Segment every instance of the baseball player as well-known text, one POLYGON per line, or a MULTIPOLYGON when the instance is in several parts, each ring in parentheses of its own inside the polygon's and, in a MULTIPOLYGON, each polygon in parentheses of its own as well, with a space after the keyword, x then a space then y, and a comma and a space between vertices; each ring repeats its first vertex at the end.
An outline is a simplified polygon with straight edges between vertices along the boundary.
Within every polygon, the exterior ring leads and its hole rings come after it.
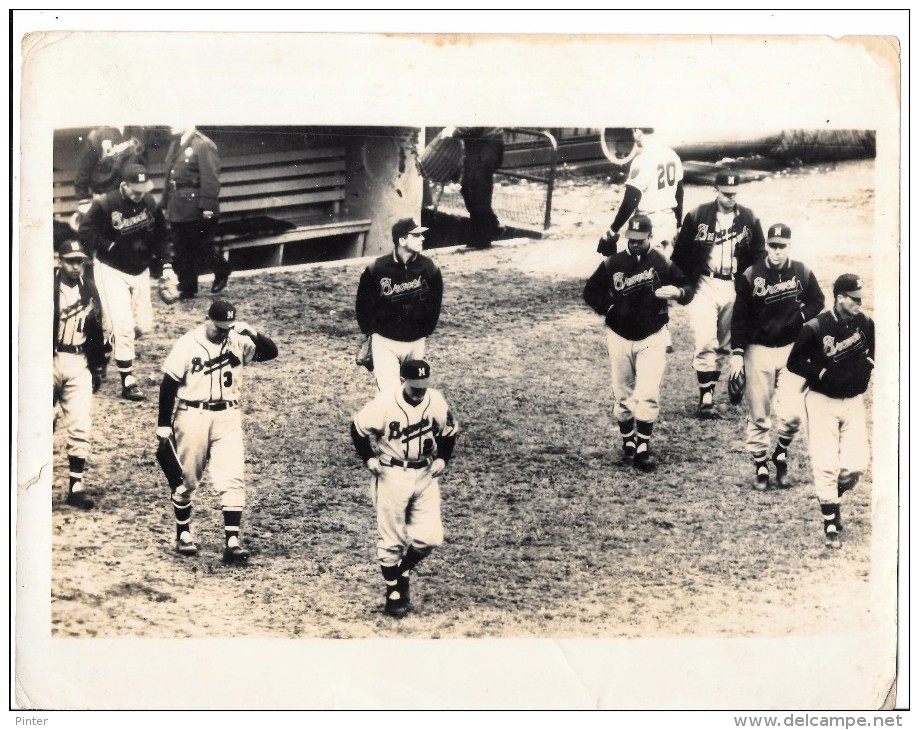
POLYGON ((609 229, 600 240, 597 251, 607 256, 616 252, 620 231, 633 214, 637 213, 649 217, 653 230, 652 247, 657 248, 666 256, 677 236, 677 228, 682 218, 683 196, 683 168, 679 156, 671 149, 646 138, 646 131, 652 130, 617 128, 601 133, 601 146, 608 159, 619 165, 630 163, 624 197, 609 229), (608 136, 612 142, 613 150, 609 148, 608 136))
POLYGON ((83 142, 77 158, 74 182, 74 188, 78 203, 78 212, 77 223, 88 212, 94 197, 117 189, 122 179, 122 166, 128 163, 136 162, 143 163, 146 149, 143 139, 144 135, 141 128, 102 126, 90 131, 83 142))
POLYGON ((400 365, 411 359, 421 359, 425 356, 426 338, 433 333, 440 315, 443 291, 442 272, 430 259, 422 254, 425 228, 420 226, 410 217, 396 221, 392 228, 393 252, 378 258, 365 269, 360 278, 356 300, 356 316, 361 333, 371 338, 371 350, 378 387, 382 392, 389 392, 399 385, 400 365))
POLYGON ((91 282, 83 279, 82 274, 88 256, 78 241, 71 239, 63 242, 58 249, 59 266, 54 273, 54 316, 53 405, 61 408, 67 433, 69 486, 66 504, 88 511, 94 507, 94 501, 86 496, 84 484, 84 470, 90 447, 92 395, 100 386, 106 357, 101 324, 99 320, 99 306, 91 282))
POLYGON ((841 502, 843 494, 856 486, 869 461, 868 438, 864 397, 874 367, 875 345, 874 321, 860 311, 863 291, 860 278, 854 274, 843 274, 834 282, 832 308, 806 323, 795 341, 788 360, 788 369, 806 379, 809 390, 805 397, 810 455, 816 492, 823 517, 825 544, 831 548, 840 548, 839 533, 842 529, 841 502))
POLYGON ((380 393, 354 415, 351 427, 352 440, 358 454, 371 474, 371 495, 376 512, 378 531, 377 555, 386 586, 384 612, 400 619, 413 609, 409 593, 410 572, 443 541, 444 532, 441 516, 441 498, 438 478, 444 471, 451 457, 459 431, 459 426, 442 394, 430 386, 431 369, 426 361, 412 359, 402 364, 400 371, 401 385, 380 393))
POLYGON ((190 525, 193 496, 207 466, 215 490, 220 495, 225 531, 224 563, 242 562, 248 559, 249 551, 241 546, 239 538, 241 519, 245 501, 243 474, 244 459, 242 417, 239 406, 242 367, 252 362, 265 362, 279 355, 275 343, 246 323, 236 320, 236 307, 225 301, 217 300, 210 305, 205 323, 188 332, 177 341, 164 362, 159 398, 159 411, 156 435, 159 440, 175 438, 177 453, 184 472, 183 482, 173 490, 172 498, 177 532, 176 551, 183 556, 195 555, 198 550, 190 525))
POLYGON ((803 395, 805 383, 798 375, 788 371, 787 364, 792 345, 804 324, 822 311, 825 298, 813 273, 803 263, 789 259, 791 232, 789 226, 780 223, 769 226, 766 244, 767 257, 744 271, 737 281, 736 297, 731 324, 731 378, 744 371, 746 384, 744 393, 747 412, 747 448, 754 460, 756 490, 767 489, 769 482, 767 451, 770 445, 771 413, 776 415, 778 442, 771 457, 776 471, 776 482, 779 487, 787 487, 787 451, 800 426, 804 408, 803 395))
POLYGON ((614 413, 623 442, 623 461, 645 471, 653 470, 656 466, 650 450, 651 432, 659 412, 659 392, 667 360, 669 301, 675 301, 685 305, 692 299, 693 291, 683 273, 658 250, 651 247, 652 225, 646 216, 638 215, 629 221, 627 231, 628 249, 605 259, 586 283, 583 294, 586 303, 605 319, 613 391, 615 395, 614 413))
POLYGON ((144 167, 133 163, 122 166, 123 179, 118 188, 95 199, 81 224, 79 234, 88 252, 96 254, 95 281, 101 299, 104 331, 113 348, 114 359, 121 378, 121 397, 131 401, 141 401, 146 397, 140 388, 133 373, 133 365, 136 354, 135 339, 152 330, 153 314, 151 299, 151 268, 156 278, 177 279, 172 269, 173 251, 165 218, 152 196, 153 183, 144 167))
POLYGON ((197 296, 199 270, 208 264, 213 268, 214 278, 211 291, 216 294, 225 288, 232 270, 215 241, 219 214, 218 196, 220 189, 220 158, 216 144, 193 126, 172 127, 174 137, 166 154, 165 163, 166 174, 161 204, 175 234, 176 266, 182 299, 193 299, 197 296))
POLYGON ((695 295, 689 310, 695 343, 693 362, 699 388, 698 417, 705 419, 717 419, 721 416, 714 404, 715 383, 720 379, 722 362, 730 352, 730 329, 735 296, 735 279, 765 255, 765 240, 760 222, 750 209, 737 204, 736 200, 740 179, 736 172, 722 172, 716 175, 715 188, 718 195, 714 201, 699 206, 686 215, 677 238, 671 259, 691 280, 695 295))

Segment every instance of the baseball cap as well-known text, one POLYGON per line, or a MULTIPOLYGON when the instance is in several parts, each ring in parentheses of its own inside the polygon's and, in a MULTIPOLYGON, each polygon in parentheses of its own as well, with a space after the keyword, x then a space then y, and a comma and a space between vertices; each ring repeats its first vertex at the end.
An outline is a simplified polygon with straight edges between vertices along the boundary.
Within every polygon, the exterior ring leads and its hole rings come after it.
POLYGON ((86 259, 88 256, 80 242, 76 240, 66 240, 57 249, 58 256, 61 258, 81 258, 86 259))
POLYGON ((400 376, 404 379, 406 383, 414 387, 422 388, 426 388, 430 386, 430 379, 431 369, 429 364, 423 360, 407 360, 401 365, 400 372, 400 376))
POLYGON ((630 219, 627 228, 626 236, 630 239, 643 239, 649 237, 652 232, 652 225, 650 220, 647 216, 639 214, 630 219))
POLYGON ((123 166, 122 171, 122 180, 136 190, 146 192, 151 191, 154 187, 153 181, 150 179, 149 174, 145 167, 139 164, 134 163, 130 163, 123 166))
POLYGON ((235 306, 228 302, 223 300, 217 300, 212 303, 208 311, 207 317, 219 328, 224 329, 230 329, 235 322, 235 306))
POLYGON ((767 239, 767 243, 780 243, 785 245, 789 245, 791 241, 791 232, 789 227, 782 223, 778 223, 770 226, 768 230, 767 239))
POLYGON ((854 298, 860 299, 863 295, 861 278, 854 274, 843 274, 836 279, 833 286, 833 295, 835 296, 841 293, 846 294, 854 298))
POLYGON ((715 185, 719 190, 723 190, 725 192, 735 192, 740 184, 740 177, 735 171, 721 171, 716 174, 715 185))
POLYGON ((392 234, 393 244, 397 243, 402 238, 414 233, 422 233, 428 229, 417 224, 413 218, 404 218, 397 221, 392 227, 392 234))

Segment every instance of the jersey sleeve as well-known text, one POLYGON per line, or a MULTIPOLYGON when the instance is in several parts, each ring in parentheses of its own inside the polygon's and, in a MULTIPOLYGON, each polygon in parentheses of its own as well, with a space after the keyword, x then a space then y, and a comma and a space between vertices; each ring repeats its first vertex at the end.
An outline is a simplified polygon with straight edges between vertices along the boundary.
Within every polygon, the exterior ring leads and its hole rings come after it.
POLYGON ((256 346, 250 337, 231 331, 230 336, 233 340, 234 348, 238 350, 241 354, 240 358, 243 363, 247 365, 255 359, 256 353, 256 346))
POLYGON ((648 165, 647 155, 640 155, 631 163, 629 175, 626 185, 633 187, 643 194, 648 190, 653 172, 653 165, 648 165))
POLYGON ((382 392, 355 413, 352 420, 357 432, 361 437, 382 436, 385 428, 385 412, 382 392))
POLYGON ((186 350, 186 338, 182 337, 175 344, 165 359, 162 369, 163 373, 169 376, 179 382, 183 382, 185 378, 188 358, 185 356, 186 350))
POLYGON ((458 435, 460 431, 460 426, 453 413, 449 405, 443 396, 438 390, 431 393, 432 399, 433 412, 434 419, 437 425, 436 436, 447 437, 454 437, 458 435))

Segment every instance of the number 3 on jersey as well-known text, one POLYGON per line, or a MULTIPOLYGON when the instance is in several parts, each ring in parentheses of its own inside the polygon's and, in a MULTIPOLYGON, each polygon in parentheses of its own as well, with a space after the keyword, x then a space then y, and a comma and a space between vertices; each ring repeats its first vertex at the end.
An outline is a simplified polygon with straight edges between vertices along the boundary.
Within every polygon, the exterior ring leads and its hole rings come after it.
POLYGON ((228 388, 232 386, 233 380, 233 372, 229 370, 223 373, 223 385, 228 388))

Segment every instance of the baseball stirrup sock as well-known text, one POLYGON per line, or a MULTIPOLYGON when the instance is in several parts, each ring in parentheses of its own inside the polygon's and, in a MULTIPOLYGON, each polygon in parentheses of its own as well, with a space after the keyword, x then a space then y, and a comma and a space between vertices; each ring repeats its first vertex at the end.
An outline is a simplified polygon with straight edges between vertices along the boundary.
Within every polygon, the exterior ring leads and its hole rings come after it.
POLYGON ((129 384, 128 379, 134 382, 133 371, 133 360, 125 361, 116 361, 116 365, 122 380, 122 386, 126 386, 129 384))
POLYGON ((821 504, 821 510, 824 522, 824 527, 825 531, 830 525, 836 526, 839 518, 839 505, 834 503, 827 503, 825 504, 821 504))
POLYGON ((85 466, 85 459, 74 456, 68 456, 69 476, 69 486, 71 491, 74 491, 74 486, 80 486, 76 491, 80 491, 82 487, 83 474, 85 466))
POLYGON ((635 439, 636 433, 634 420, 627 421, 620 421, 618 425, 622 439, 624 448, 628 448, 630 444, 634 449, 635 443, 635 439))
POLYGON ((190 517, 192 509, 192 505, 190 502, 187 504, 181 505, 173 501, 173 506, 176 524, 177 537, 181 536, 181 532, 190 531, 190 517))
POLYGON ((651 422, 636 421, 637 439, 637 447, 636 452, 643 452, 649 450, 649 444, 651 435, 653 428, 653 423, 651 422))
POLYGON ((225 537, 228 545, 234 537, 238 543, 241 520, 242 510, 230 510, 224 509, 223 513, 225 529, 225 537))

